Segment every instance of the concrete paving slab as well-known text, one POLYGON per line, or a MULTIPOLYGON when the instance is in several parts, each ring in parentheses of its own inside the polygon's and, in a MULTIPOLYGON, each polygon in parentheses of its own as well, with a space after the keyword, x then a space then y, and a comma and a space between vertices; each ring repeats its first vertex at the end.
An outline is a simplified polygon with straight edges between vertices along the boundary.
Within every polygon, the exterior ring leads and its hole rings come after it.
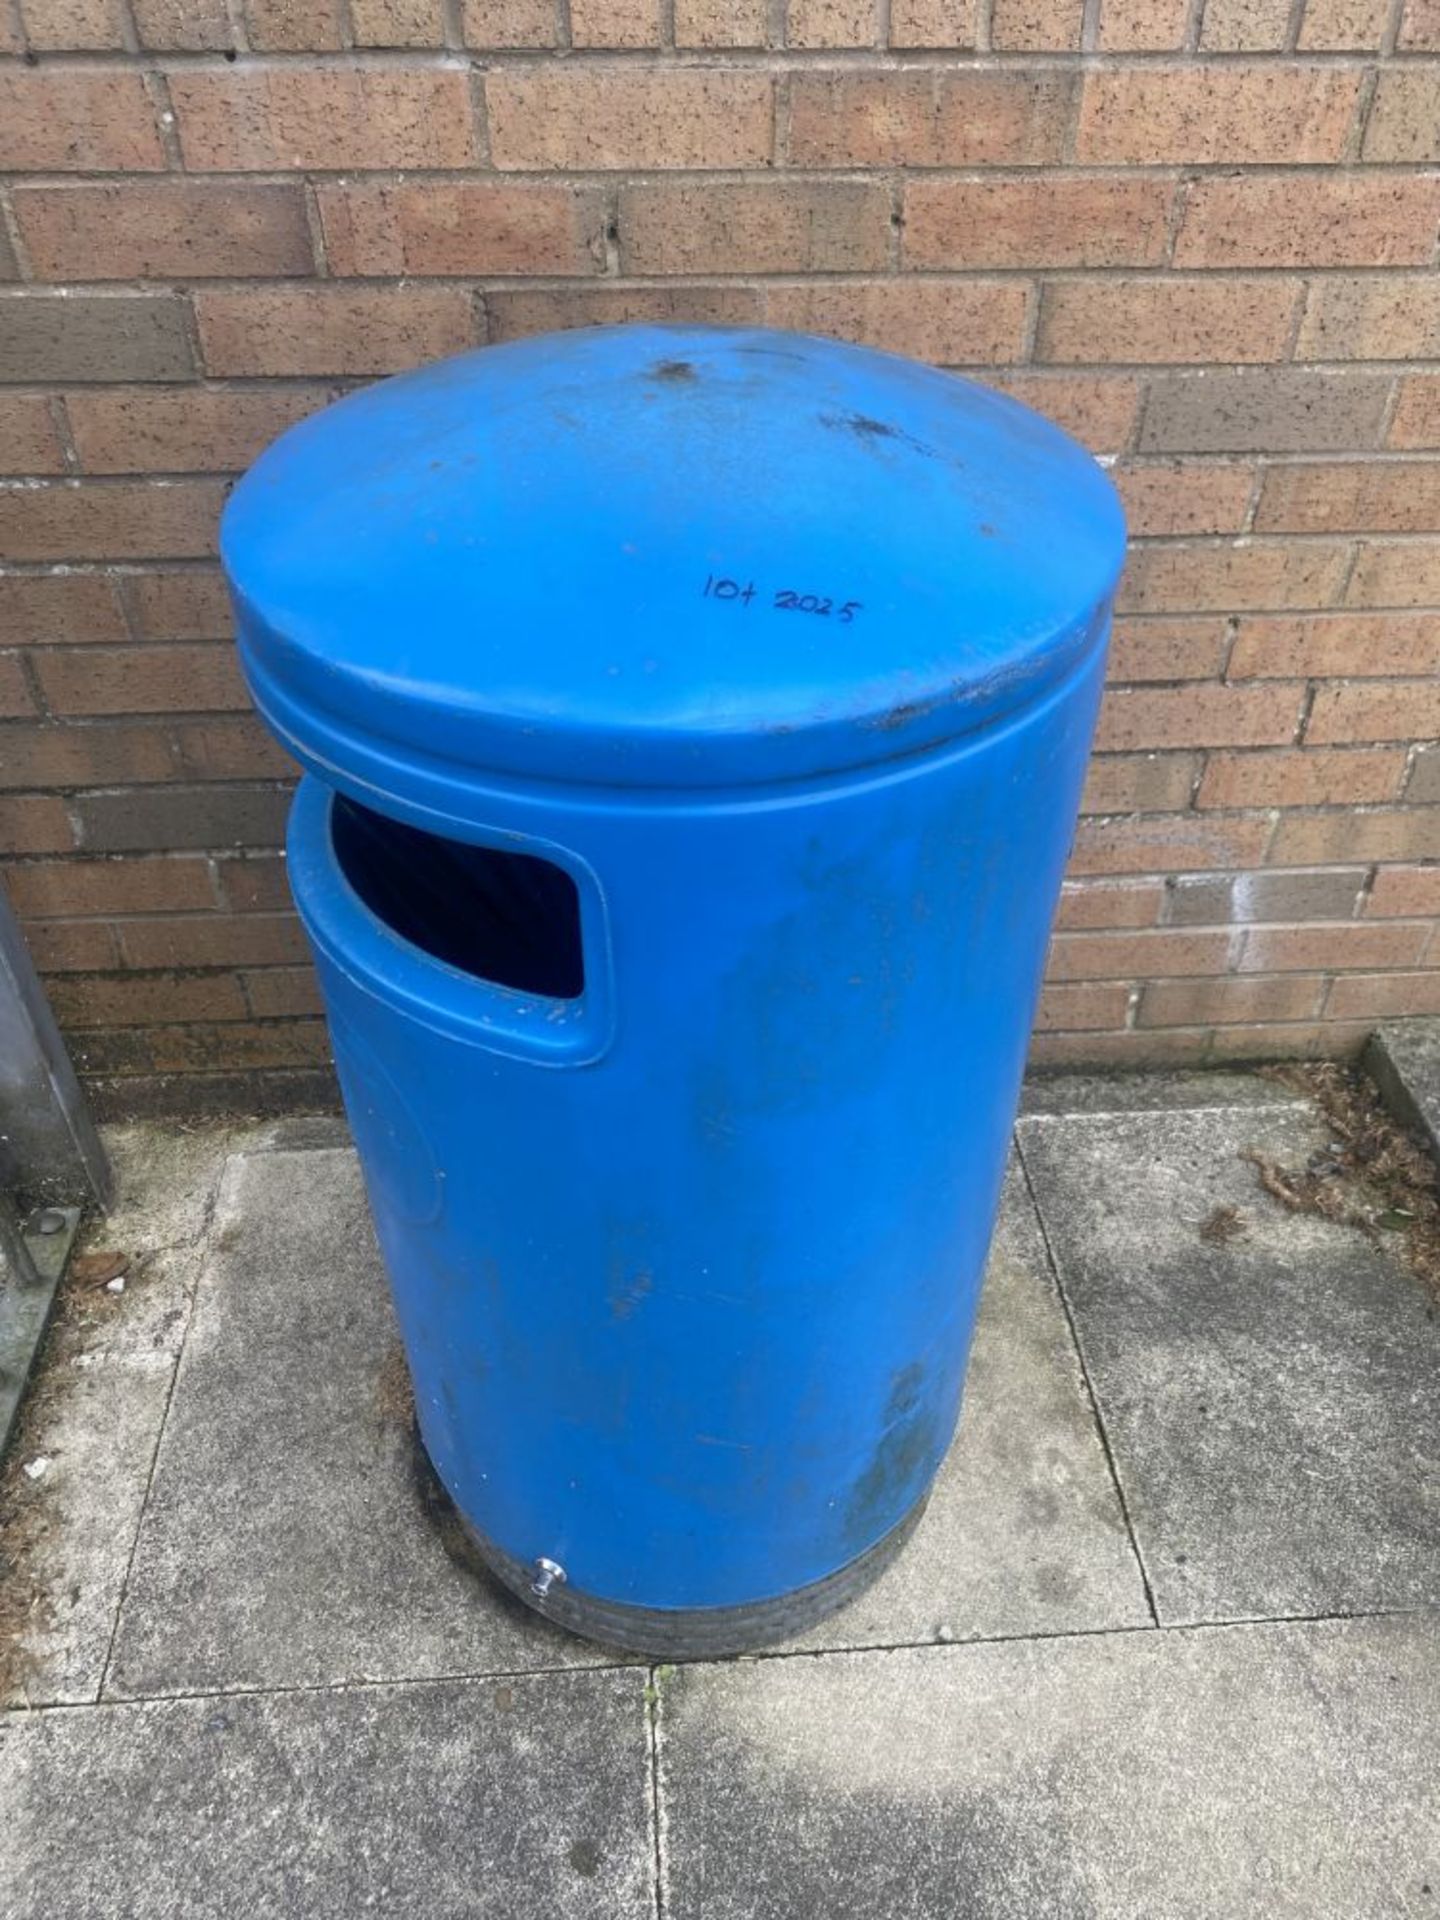
POLYGON ((611 1673, 173 1701, 15 1715, 0 1723, 0 1878, 8 1920, 252 1920, 252 1916, 342 1916, 375 1910, 394 1920, 539 1914, 566 1920, 646 1920, 653 1914, 648 1742, 640 1673, 611 1673))
POLYGON ((1383 1023, 1366 1046, 1363 1064, 1374 1078, 1389 1108, 1404 1124, 1414 1127, 1427 1137, 1433 1150, 1440 1154, 1440 1019, 1430 1018, 1383 1023))
POLYGON ((805 1648, 882 1646, 1143 1624, 1150 1620, 1142 1579, 1101 1443, 1036 1216, 1017 1165, 1007 1179, 968 1373, 960 1428, 919 1527, 901 1555, 867 1594, 790 1644, 805 1648))
POLYGON ((128 1586, 107 1693, 114 1697, 487 1673, 603 1663, 609 1655, 560 1632, 451 1560, 415 1485, 408 1382, 357 1164, 348 1150, 240 1154, 229 1162, 128 1586))
POLYGON ((1430 1616, 1139 1633, 683 1668, 665 1680, 659 1713, 663 1909, 669 1920, 823 1920, 1030 1920, 1377 1920, 1432 1913, 1440 1899, 1440 1772, 1434 1764, 1434 1730, 1440 1710, 1440 1632, 1430 1616))
POLYGON ((1285 1209, 1261 1190, 1247 1148, 1298 1166, 1329 1137, 1306 1109, 1221 1111, 1022 1121, 1021 1145, 1162 1622, 1384 1610, 1440 1601, 1440 1320, 1433 1295, 1385 1245, 1351 1228, 1285 1209), (1207 1240, 1201 1230, 1218 1207, 1237 1211, 1238 1237, 1207 1240))
POLYGON ((199 1250, 232 1135, 226 1128, 177 1132, 131 1126, 105 1130, 116 1175, 116 1203, 109 1217, 88 1220, 58 1299, 55 1317, 22 1410, 15 1442, 0 1478, 0 1706, 95 1700, 100 1688, 198 1270, 199 1250), (120 1292, 86 1278, 85 1258, 101 1251, 121 1256, 120 1292))

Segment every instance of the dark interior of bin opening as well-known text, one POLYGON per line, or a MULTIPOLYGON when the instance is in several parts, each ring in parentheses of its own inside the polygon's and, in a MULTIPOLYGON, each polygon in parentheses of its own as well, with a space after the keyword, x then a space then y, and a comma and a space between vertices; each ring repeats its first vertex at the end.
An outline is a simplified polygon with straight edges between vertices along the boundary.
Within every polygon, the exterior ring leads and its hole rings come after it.
POLYGON ((448 840, 378 814, 337 795, 332 810, 332 838, 336 857, 348 882, 370 911, 401 937, 438 960, 474 976, 517 991, 558 998, 577 998, 584 988, 579 899, 575 882, 562 868, 534 856, 448 840))

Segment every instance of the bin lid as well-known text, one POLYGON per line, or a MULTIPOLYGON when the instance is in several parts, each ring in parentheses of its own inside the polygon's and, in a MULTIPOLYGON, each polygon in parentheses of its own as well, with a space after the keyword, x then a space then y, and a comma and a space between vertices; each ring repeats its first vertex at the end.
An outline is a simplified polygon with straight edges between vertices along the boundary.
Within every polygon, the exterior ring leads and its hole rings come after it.
POLYGON ((1088 452, 1031 410, 977 384, 894 356, 812 337, 762 330, 632 324, 538 337, 465 354, 354 393, 285 433, 240 481, 224 514, 221 547, 238 614, 242 660, 261 712, 302 761, 341 774, 378 763, 610 785, 724 785, 813 775, 907 755, 998 719, 1065 675, 1096 642, 1123 557, 1124 525, 1114 487, 1088 452))

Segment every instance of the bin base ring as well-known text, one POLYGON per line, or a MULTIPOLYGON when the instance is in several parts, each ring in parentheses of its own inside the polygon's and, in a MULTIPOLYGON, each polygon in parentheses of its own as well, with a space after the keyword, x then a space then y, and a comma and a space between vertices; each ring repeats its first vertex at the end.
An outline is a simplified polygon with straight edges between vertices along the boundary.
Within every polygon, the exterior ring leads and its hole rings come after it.
POLYGON ((672 1659, 710 1659, 747 1652, 787 1639, 843 1607, 872 1584, 897 1556, 919 1522, 928 1500, 928 1487, 896 1525, 861 1554, 824 1578, 779 1596, 737 1606, 659 1609, 607 1601, 557 1581, 542 1598, 533 1593, 534 1566, 511 1556, 475 1528, 459 1509, 435 1470, 417 1428, 414 1444, 424 1501, 437 1521, 452 1559, 497 1582, 536 1613, 581 1638, 631 1652, 672 1659))

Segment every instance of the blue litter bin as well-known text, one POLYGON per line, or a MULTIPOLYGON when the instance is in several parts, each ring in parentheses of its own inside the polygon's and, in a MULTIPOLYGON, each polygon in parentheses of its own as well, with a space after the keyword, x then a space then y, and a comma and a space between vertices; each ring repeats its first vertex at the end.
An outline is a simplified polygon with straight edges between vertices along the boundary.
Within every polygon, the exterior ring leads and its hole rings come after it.
POLYGON ((950 1442, 1046 945, 1095 719, 1124 525, 1112 486, 1083 449, 1024 407, 968 382, 886 355, 778 332, 632 325, 540 338, 466 355, 358 392, 283 435, 234 492, 222 536, 247 678, 267 725, 307 770, 292 811, 290 881, 318 962, 338 1067, 413 1376, 420 1437, 480 1556, 511 1590, 576 1632, 659 1655, 734 1651, 788 1634, 858 1591, 904 1543, 950 1442))

